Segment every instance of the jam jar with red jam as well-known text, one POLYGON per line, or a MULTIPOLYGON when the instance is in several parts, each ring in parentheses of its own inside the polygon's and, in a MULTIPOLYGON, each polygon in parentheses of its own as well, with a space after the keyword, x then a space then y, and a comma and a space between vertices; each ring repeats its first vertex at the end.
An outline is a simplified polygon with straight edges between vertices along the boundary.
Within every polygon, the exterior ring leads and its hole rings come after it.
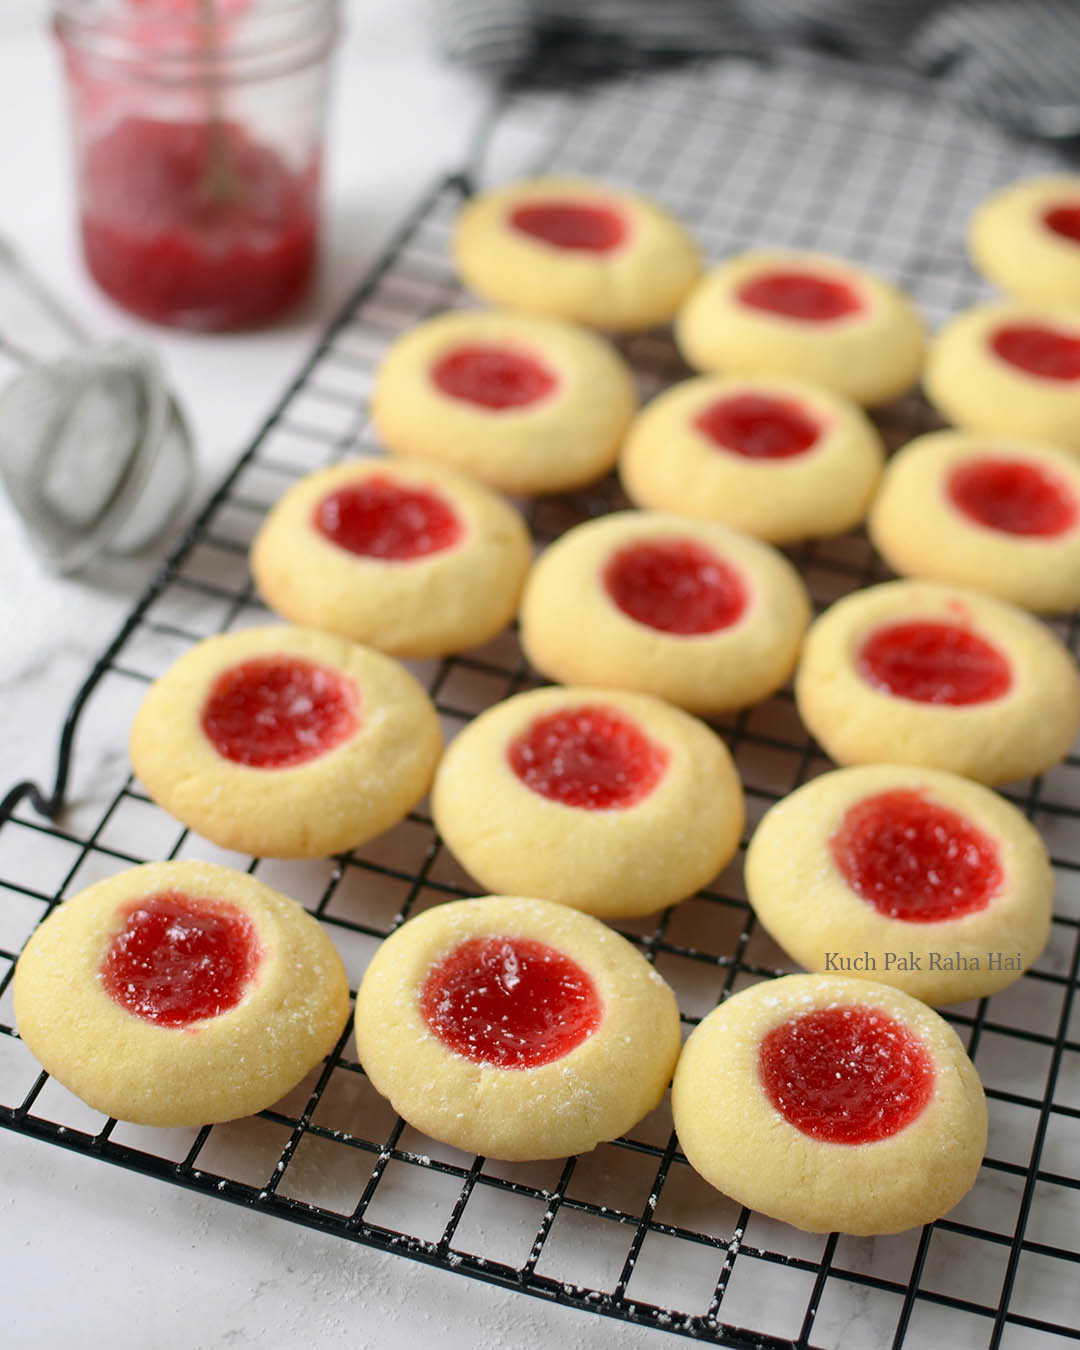
POLYGON ((138 316, 163 325, 212 331, 254 327, 270 322, 294 306, 309 289, 316 263, 325 93, 329 58, 338 28, 338 0, 55 0, 54 19, 67 79, 76 164, 80 231, 87 270, 111 299, 138 316))

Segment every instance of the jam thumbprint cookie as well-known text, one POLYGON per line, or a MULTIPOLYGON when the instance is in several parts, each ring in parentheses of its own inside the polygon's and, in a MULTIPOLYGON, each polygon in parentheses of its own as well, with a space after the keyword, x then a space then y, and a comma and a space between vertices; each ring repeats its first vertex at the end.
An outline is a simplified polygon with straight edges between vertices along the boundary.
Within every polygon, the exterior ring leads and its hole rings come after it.
POLYGON ((794 684, 801 719, 825 750, 839 764, 887 763, 923 765, 947 770, 990 784, 1013 781, 1047 770, 1068 752, 1080 726, 1080 682, 1073 657, 1043 624, 1017 608, 973 591, 920 582, 894 581, 858 591, 835 603, 810 626, 794 684))
POLYGON ((702 377, 677 384, 652 401, 634 421, 620 456, 619 475, 629 497, 638 506, 716 521, 777 544, 845 532, 862 521, 882 470, 884 455, 879 434, 861 410, 849 401, 807 381, 788 378, 702 377))
POLYGON ((412 674, 386 656, 332 635, 298 628, 264 627, 210 637, 191 649, 151 686, 134 719, 130 746, 133 769, 153 800, 199 834, 225 848, 257 855, 288 858, 319 857, 353 848, 396 824, 427 792, 441 749, 441 734, 434 706, 412 674))
POLYGON ((300 481, 273 508, 252 545, 251 569, 265 601, 288 621, 334 632, 401 657, 425 657, 457 652, 486 641, 502 630, 514 615, 531 554, 531 539, 522 519, 510 505, 475 482, 437 465, 414 461, 365 460, 351 462, 311 474, 300 481))
POLYGON ((661 208, 645 198, 577 178, 551 177, 522 181, 478 196, 460 214, 453 243, 454 262, 467 286, 490 302, 526 312, 562 318, 610 331, 637 331, 667 323, 702 270, 698 249, 683 227, 661 208))
POLYGON ((553 493, 578 487, 605 475, 614 465, 621 441, 638 403, 632 374, 614 347, 602 337, 561 321, 507 313, 465 311, 441 315, 417 325, 392 344, 377 372, 372 403, 373 425, 390 451, 446 463, 499 490, 517 494, 553 493))
POLYGON ((975 1182, 987 1141, 987 1111, 980 1079, 955 1032, 939 1015, 906 993, 870 981, 818 975, 793 975, 753 985, 729 998, 705 1018, 686 1041, 671 1090, 675 1129, 689 1162, 708 1182, 741 1204, 807 1231, 869 1235, 893 1233, 934 1221, 958 1203, 975 1182))
POLYGON ((628 1131, 659 1103, 670 1080, 680 1047, 680 1020, 674 995, 662 978, 627 940, 594 918, 567 907, 533 899, 488 897, 442 904, 408 921, 381 944, 367 969, 356 999, 355 1036, 360 1061, 373 1083, 407 1122, 431 1137, 463 1150, 509 1161, 538 1160, 585 1152, 628 1131))
POLYGON ((924 350, 924 327, 914 307, 897 288, 851 263, 828 255, 805 252, 750 252, 733 257, 712 272, 691 292, 679 313, 675 329, 677 344, 688 363, 697 370, 727 374, 792 376, 810 379, 861 404, 872 406, 887 402, 908 390, 918 377, 924 350))
POLYGON ((931 345, 923 382, 928 397, 944 418, 965 429, 994 436, 1046 440, 1080 451, 1080 307, 1070 309, 1038 308, 1000 303, 969 309, 948 322, 931 345))
POLYGON ((986 200, 973 215, 968 234, 969 251, 975 267, 998 287, 1023 302, 1038 305, 1080 307, 1080 174, 1062 174, 1037 177, 1010 184, 986 200))
POLYGON ((890 461, 870 515, 869 529, 874 545, 893 569, 903 574, 970 586, 1020 606, 1042 612, 1061 612, 1080 606, 1080 459, 1066 450, 1049 445, 942 431, 914 439, 890 461))
POLYGON ((14 1008, 19 1035, 50 1074, 98 1112, 134 1123, 168 1127, 195 1126, 234 1119, 267 1108, 289 1091, 333 1048, 349 1016, 348 986, 342 961, 320 925, 295 902, 244 873, 207 863, 190 861, 146 864, 99 882, 58 906, 31 937, 14 970, 14 1008))
POLYGON ((786 559, 770 546, 719 525, 648 512, 620 512, 574 527, 546 550, 527 578, 520 617, 522 645, 533 667, 554 680, 571 684, 629 689, 652 694, 696 713, 713 714, 758 702, 782 685, 791 673, 811 611, 804 584, 786 559))
POLYGON ((708 727, 687 714, 647 695, 581 688, 545 688, 520 694, 486 711, 457 736, 440 765, 432 792, 432 811, 437 828, 457 860, 487 890, 531 894, 607 918, 645 915, 683 899, 711 880, 735 854, 745 817, 741 785, 726 747, 708 727))
POLYGON ((986 787, 941 771, 909 766, 874 765, 830 772, 811 781, 770 808, 754 833, 746 858, 746 893, 760 921, 784 950, 808 970, 849 972, 888 984, 933 1005, 984 997, 1013 984, 1041 953, 1050 932, 1053 873, 1039 834, 1016 808, 986 787))

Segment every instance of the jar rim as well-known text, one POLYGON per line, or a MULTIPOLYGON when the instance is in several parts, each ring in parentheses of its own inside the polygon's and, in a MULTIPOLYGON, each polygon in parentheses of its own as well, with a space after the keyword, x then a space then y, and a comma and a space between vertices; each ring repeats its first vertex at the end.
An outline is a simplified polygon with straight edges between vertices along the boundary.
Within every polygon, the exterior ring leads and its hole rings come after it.
POLYGON ((326 58, 340 32, 340 0, 253 0, 247 7, 207 17, 194 2, 189 12, 164 13, 123 0, 52 0, 52 24, 61 43, 111 67, 124 68, 136 78, 155 83, 189 82, 207 78, 242 81, 273 76, 326 58))
POLYGON ((301 9, 335 8, 338 0, 251 0, 247 8, 228 11, 208 18, 203 15, 198 0, 194 0, 190 11, 156 11, 151 7, 142 7, 129 0, 52 0, 51 6, 54 16, 64 15, 78 22, 95 22, 128 18, 134 23, 151 22, 167 26, 218 25, 246 17, 260 17, 301 9))

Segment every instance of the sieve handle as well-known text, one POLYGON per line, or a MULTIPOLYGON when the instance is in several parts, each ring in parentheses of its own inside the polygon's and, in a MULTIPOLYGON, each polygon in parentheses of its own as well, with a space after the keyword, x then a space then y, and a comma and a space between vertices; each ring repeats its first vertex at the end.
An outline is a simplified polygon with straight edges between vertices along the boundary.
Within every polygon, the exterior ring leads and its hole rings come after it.
MULTIPOLYGON (((90 335, 82 324, 43 282, 29 266, 10 240, 0 234, 0 265, 18 284, 26 295, 51 317, 76 345, 81 345, 90 342, 90 335)), ((17 345, 0 334, 0 344, 6 353, 24 364, 30 363, 35 359, 17 345)))

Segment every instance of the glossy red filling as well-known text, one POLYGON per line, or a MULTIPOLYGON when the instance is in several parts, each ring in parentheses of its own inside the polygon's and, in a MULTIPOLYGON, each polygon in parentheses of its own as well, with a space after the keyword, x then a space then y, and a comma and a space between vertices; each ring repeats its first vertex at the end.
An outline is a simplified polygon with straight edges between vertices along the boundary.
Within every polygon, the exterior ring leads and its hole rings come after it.
POLYGON ((560 249, 598 253, 609 252, 619 247, 627 237, 628 227, 624 216, 615 208, 570 201, 547 201, 519 205, 510 212, 509 221, 514 229, 560 249))
POLYGON ((984 909, 1000 888, 1003 878, 996 842, 961 814, 930 800, 919 790, 895 789, 862 799, 847 810, 840 825, 828 841, 833 860, 849 886, 884 916, 909 922, 935 922, 955 918, 984 909))
POLYGON ((856 657, 857 672, 870 684, 881 691, 917 702, 954 706, 968 705, 1001 698, 1011 687, 1012 677, 1008 661, 994 646, 965 627, 944 621, 910 620, 879 627, 863 643, 856 657))
POLYGON ((795 457, 811 449, 818 441, 822 428, 819 422, 793 401, 762 394, 741 394, 719 400, 706 408, 694 420, 694 426, 719 447, 751 459, 781 459, 795 457))
POLYGON ((1077 501, 1067 483, 1042 467, 1027 461, 999 459, 986 457, 958 465, 948 474, 947 491, 953 505, 978 524, 991 529, 1022 536, 1054 537, 1074 528, 1080 515, 1077 501))
POLYGON ((101 968, 102 984, 110 997, 132 1014, 165 1027, 180 1028, 220 1014, 237 1005, 248 990, 262 954, 252 922, 242 910, 226 902, 194 898, 181 892, 164 891, 133 902, 126 907, 124 928, 112 939, 101 968))
POLYGON ((576 1048, 598 1028, 604 1009, 590 975, 568 956, 546 944, 526 937, 477 937, 463 942, 429 971, 420 994, 420 1008, 427 1026, 448 1048, 476 1063, 510 1069, 535 1068, 558 1060, 576 1048))
POLYGON ((995 330, 991 336, 990 343, 994 351, 1002 360, 1032 375, 1062 382, 1080 379, 1080 338, 1056 329, 1034 324, 1004 326, 995 330))
POLYGON ((633 721, 608 707, 585 706, 557 711, 538 718, 509 745, 507 755, 513 771, 526 786, 548 799, 570 806, 594 809, 626 808, 639 802, 655 788, 663 776, 670 757, 666 748, 650 739, 633 721))
POLYGON ((810 322, 826 322, 857 313, 863 309, 863 302, 853 287, 843 282, 810 272, 796 271, 779 271, 759 274, 738 287, 737 297, 743 305, 810 322))
POLYGON ((318 503, 313 516, 315 529, 328 540, 353 554, 397 561, 407 561, 449 549, 459 542, 464 532, 463 524, 450 503, 432 489, 399 482, 381 475, 375 475, 333 491, 318 503))
POLYGON ((759 1053, 759 1073, 764 1090, 772 1106, 791 1124, 807 1135, 831 1143, 866 1144, 890 1137, 912 1123, 929 1103, 934 1087, 934 1067, 927 1047, 898 1021, 863 1004, 813 1010, 778 1025, 763 1038, 759 1053))
POLYGON ((1075 243, 1080 243, 1080 203, 1064 203, 1047 209, 1043 214, 1043 221, 1052 232, 1075 243))
POLYGON ((537 359, 504 346, 472 344, 456 348, 441 357, 431 370, 431 378, 441 392, 451 397, 493 410, 503 410, 527 406, 551 394, 558 382, 555 376, 537 359))
POLYGON ((603 582, 612 600, 627 616, 648 627, 676 635, 697 635, 719 631, 735 623, 744 614, 750 598, 742 573, 705 546, 691 539, 667 539, 631 543, 618 550, 603 568, 603 582))
POLYGON ((333 749, 356 731, 360 722, 354 685, 337 671, 297 657, 275 654, 253 658, 229 668, 216 677, 202 712, 202 728, 222 757, 249 767, 276 769, 299 765, 333 749))

